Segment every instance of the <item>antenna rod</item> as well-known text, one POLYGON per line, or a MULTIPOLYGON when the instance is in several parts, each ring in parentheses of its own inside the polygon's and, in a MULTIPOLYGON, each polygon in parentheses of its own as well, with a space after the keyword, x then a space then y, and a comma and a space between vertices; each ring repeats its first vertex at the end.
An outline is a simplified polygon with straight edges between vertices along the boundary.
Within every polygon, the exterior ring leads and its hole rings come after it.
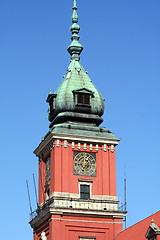
MULTIPOLYGON (((124 202, 125 200, 124 209, 126 213, 126 203, 127 205, 126 198, 126 179, 124 179, 124 202)), ((126 215, 125 217, 125 230, 126 228, 126 215)))
POLYGON ((33 173, 33 179, 35 192, 36 200, 37 208, 38 206, 37 193, 36 189, 36 185, 35 181, 34 172, 33 173))
POLYGON ((42 180, 41 169, 41 167, 39 172, 40 174, 41 184, 43 196, 43 200, 45 201, 45 199, 43 187, 42 180))
POLYGON ((32 212, 32 210, 31 203, 29 190, 28 183, 27 179, 26 178, 26 182, 27 188, 28 196, 30 208, 31 214, 32 212))
MULTIPOLYGON (((126 194, 126 178, 125 165, 124 166, 124 211, 126 212, 127 207, 126 194)), ((125 230, 126 228, 126 215, 124 220, 125 222, 125 230)))

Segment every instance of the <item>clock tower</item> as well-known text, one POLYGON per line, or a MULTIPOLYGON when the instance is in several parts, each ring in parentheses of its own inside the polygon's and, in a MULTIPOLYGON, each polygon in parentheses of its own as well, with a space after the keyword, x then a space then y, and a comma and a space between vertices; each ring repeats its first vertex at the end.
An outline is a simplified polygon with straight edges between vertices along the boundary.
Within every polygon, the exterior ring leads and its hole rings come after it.
POLYGON ((76 0, 73 0, 73 6, 72 25, 70 29, 72 34, 71 38, 72 42, 67 50, 71 56, 70 64, 62 81, 55 93, 50 92, 47 98, 48 106, 48 118, 50 122, 49 131, 43 138, 41 142, 34 152, 39 159, 39 202, 35 217, 29 222, 34 232, 34 240, 96 240, 113 240, 122 229, 123 219, 126 213, 118 210, 118 201, 116 193, 116 177, 115 154, 115 148, 119 141, 111 131, 105 128, 99 126, 103 121, 102 116, 104 112, 104 101, 100 93, 94 85, 86 72, 80 62, 80 55, 83 49, 82 45, 79 42, 79 30, 76 0))

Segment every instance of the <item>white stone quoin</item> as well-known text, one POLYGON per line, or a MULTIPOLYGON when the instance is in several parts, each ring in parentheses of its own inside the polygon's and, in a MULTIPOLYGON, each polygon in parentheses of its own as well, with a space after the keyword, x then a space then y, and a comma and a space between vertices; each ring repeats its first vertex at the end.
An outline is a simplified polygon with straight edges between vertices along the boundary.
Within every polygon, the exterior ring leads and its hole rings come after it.
POLYGON ((43 233, 42 231, 41 236, 41 240, 47 240, 47 238, 44 231, 43 233))

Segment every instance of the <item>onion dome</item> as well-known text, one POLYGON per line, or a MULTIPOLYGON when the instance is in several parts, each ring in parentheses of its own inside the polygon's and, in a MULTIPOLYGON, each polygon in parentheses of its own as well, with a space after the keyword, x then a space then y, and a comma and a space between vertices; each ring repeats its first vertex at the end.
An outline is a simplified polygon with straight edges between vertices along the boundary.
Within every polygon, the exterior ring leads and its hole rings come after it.
POLYGON ((47 100, 49 104, 48 113, 48 118, 51 123, 50 128, 54 127, 57 124, 62 124, 66 123, 75 124, 85 124, 94 126, 98 126, 104 121, 101 117, 104 112, 104 101, 100 93, 94 85, 89 77, 87 72, 85 71, 80 62, 80 55, 83 49, 82 45, 79 42, 79 34, 80 28, 78 24, 77 25, 78 19, 76 1, 77 0, 73 0, 73 7, 72 22, 73 24, 70 29, 72 34, 71 38, 72 42, 67 50, 71 56, 70 64, 62 81, 60 85, 54 95, 50 90, 47 100))

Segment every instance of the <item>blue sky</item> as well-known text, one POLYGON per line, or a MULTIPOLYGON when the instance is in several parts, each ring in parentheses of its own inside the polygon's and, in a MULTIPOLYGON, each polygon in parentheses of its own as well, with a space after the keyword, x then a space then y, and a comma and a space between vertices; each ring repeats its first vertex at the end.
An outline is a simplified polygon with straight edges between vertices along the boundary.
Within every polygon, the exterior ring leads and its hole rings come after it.
MULTIPOLYGON (((117 194, 123 201, 123 190, 124 164, 126 169, 127 185, 127 227, 159 210, 159 203, 160 193, 159 186, 160 176, 159 172, 160 114, 159 108, 160 96, 160 13, 160 0, 114 0, 88 1, 82 0, 77 2, 80 28, 80 41, 84 48, 81 57, 81 63, 88 72, 90 77, 105 99, 105 108, 104 121, 102 125, 114 132, 121 141, 117 149, 117 194)), ((1 202, 0 212, 1 237, 7 240, 16 238, 25 240, 32 239, 32 230, 28 224, 29 218, 29 207, 25 180, 28 179, 31 190, 32 207, 35 208, 35 199, 33 189, 32 172, 34 172, 37 180, 37 159, 32 152, 48 130, 47 105, 45 101, 50 89, 54 92, 60 83, 69 64, 70 56, 66 50, 70 43, 70 32, 72 9, 72 0, 63 1, 21 0, 1 0, 0 7, 0 27, 1 31, 0 44, 0 87, 1 91, 0 98, 1 120, 0 128, 1 136, 1 172, 0 176, 1 202)))

